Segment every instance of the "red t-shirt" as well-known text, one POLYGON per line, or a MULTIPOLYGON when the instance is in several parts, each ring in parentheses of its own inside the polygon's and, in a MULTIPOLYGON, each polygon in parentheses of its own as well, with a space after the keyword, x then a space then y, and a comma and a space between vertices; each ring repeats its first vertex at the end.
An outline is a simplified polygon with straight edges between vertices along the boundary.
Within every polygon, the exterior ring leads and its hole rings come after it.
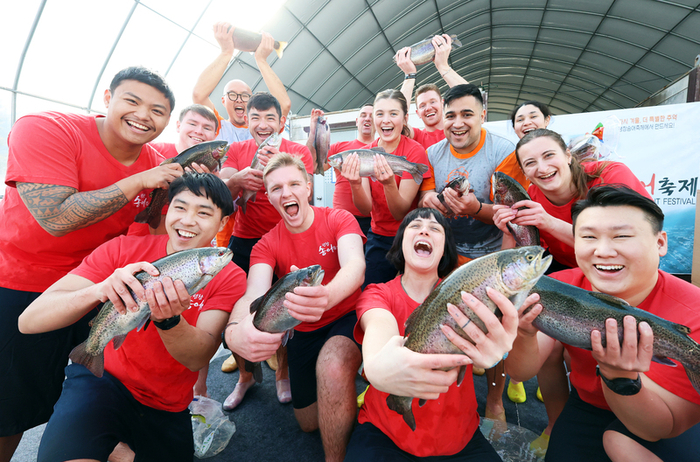
MULTIPOLYGON (((412 408, 416 423, 416 430, 412 431, 404 421, 401 415, 388 409, 386 401, 389 394, 378 390, 370 385, 359 413, 358 423, 370 422, 386 435, 402 450, 419 457, 446 455, 452 455, 463 449, 469 442, 479 426, 479 419, 472 375, 472 365, 466 369, 465 379, 459 388, 455 382, 449 387, 448 391, 435 400, 429 400, 420 408, 415 398, 412 404, 412 408)), ((366 311, 377 308, 389 310, 396 319, 400 334, 404 336, 406 319, 420 304, 409 297, 403 289, 399 276, 385 284, 371 284, 365 289, 357 303, 357 314, 358 320, 353 334, 358 343, 363 343, 364 335, 360 321, 366 311)))
MULTIPOLYGON (((105 349, 105 369, 122 383, 140 403, 156 409, 174 412, 180 412, 187 408, 193 397, 193 388, 199 373, 191 371, 172 357, 165 347, 155 326, 149 325, 145 330, 129 332, 122 346, 117 351, 109 344, 105 349)), ((167 255, 168 235, 152 236, 121 236, 100 246, 70 273, 86 278, 97 284, 109 277, 115 270, 128 264, 143 261, 152 262, 167 255)), ((234 304, 246 291, 246 274, 231 262, 215 276, 206 287, 192 296, 189 308, 181 315, 190 325, 195 326, 201 311, 218 310, 230 313, 234 304)))
POLYGON ((426 149, 445 138, 444 130, 440 129, 435 130, 431 132, 424 129, 413 128, 414 132, 414 140, 419 143, 426 149))
MULTIPOLYGON (((697 308, 697 301, 700 297, 700 288, 659 270, 659 277, 656 285, 652 291, 638 307, 650 313, 675 323, 685 325, 691 329, 690 337, 700 342, 700 313, 697 308)), ((597 364, 590 351, 563 344, 571 356, 571 367, 570 380, 583 401, 600 408, 609 409, 602 390, 601 380, 597 377, 595 369, 597 364)), ((678 363, 677 367, 666 366, 652 361, 650 369, 644 374, 661 387, 686 400, 700 405, 700 396, 690 382, 683 366, 678 363)), ((589 291, 591 290, 591 285, 579 268, 575 268, 554 273, 549 276, 561 281, 589 291)))
MULTIPOLYGON (((282 220, 275 227, 258 241, 251 251, 250 267, 261 262, 271 266, 279 279, 289 272, 292 264, 302 268, 317 264, 321 265, 325 273, 322 283, 326 285, 333 279, 341 268, 338 255, 338 240, 343 236, 349 234, 358 234, 365 240, 364 236, 355 218, 345 210, 322 207, 312 207, 314 214, 314 220, 310 228, 304 232, 295 234, 288 231, 282 220)), ((320 320, 314 323, 302 323, 294 329, 305 332, 312 331, 329 324, 355 309, 356 302, 361 292, 359 287, 354 293, 338 304, 325 312, 320 320)))
MULTIPOLYGON (((263 188, 257 192, 255 201, 248 201, 246 213, 236 213, 236 220, 233 231, 234 236, 247 239, 258 239, 274 227, 282 218, 269 202, 263 188)), ((232 143, 228 153, 228 158, 222 167, 230 167, 240 171, 250 166, 258 146, 253 138, 248 141, 232 143)), ((313 164, 310 152, 307 147, 283 138, 278 151, 284 152, 301 157, 308 173, 313 176, 313 164)))
MULTIPOLYGON (((370 186, 372 195, 371 226, 371 231, 378 235, 385 236, 395 236, 401 221, 394 219, 389 210, 383 186, 379 181, 374 181, 370 180, 370 186)), ((415 163, 420 163, 428 166, 429 162, 425 149, 417 142, 401 134, 401 140, 395 151, 390 154, 394 155, 404 157, 409 161, 415 163)), ((414 181, 412 176, 408 172, 404 172, 402 176, 395 175, 397 188, 402 180, 414 181)), ((410 209, 416 209, 418 201, 418 194, 417 194, 410 209)), ((423 176, 424 179, 432 177, 429 169, 423 176)), ((379 138, 370 145, 370 148, 378 146, 379 138)))
POLYGON ((60 237, 53 237, 39 225, 22 201, 15 187, 16 182, 49 184, 71 187, 81 192, 98 190, 114 184, 118 181, 159 165, 164 160, 151 146, 144 145, 138 158, 132 165, 126 166, 117 161, 108 151, 100 138, 95 120, 100 117, 52 112, 45 112, 22 117, 14 125, 8 137, 9 150, 6 181, 7 187, 5 197, 0 206, 0 286, 21 291, 42 292, 78 265, 83 258, 104 242, 125 232, 137 213, 145 207, 147 195, 144 190, 128 204, 104 220, 60 237))
MULTIPOLYGON (((342 209, 346 210, 355 216, 366 216, 361 213, 354 204, 352 197, 352 190, 349 182, 336 168, 336 180, 333 198, 333 208, 342 209)), ((329 147, 328 157, 338 153, 350 150, 364 148, 368 145, 357 139, 351 141, 334 143, 329 147)))
MULTIPOLYGON (((589 188, 602 184, 623 184, 651 199, 650 195, 640 181, 625 164, 618 162, 607 162, 607 164, 599 177, 588 183, 589 188)), ((531 184, 527 192, 533 201, 540 203, 546 212, 552 216, 568 223, 572 223, 571 208, 578 199, 574 198, 566 204, 559 206, 552 204, 536 185, 531 184)), ((572 268, 578 266, 576 261, 573 247, 561 242, 545 231, 540 230, 541 239, 557 261, 572 268)), ((594 172, 602 162, 584 162, 583 166, 587 173, 594 172)))
POLYGON ((148 144, 155 149, 166 159, 175 158, 178 154, 176 146, 174 143, 157 143, 153 142, 148 144))

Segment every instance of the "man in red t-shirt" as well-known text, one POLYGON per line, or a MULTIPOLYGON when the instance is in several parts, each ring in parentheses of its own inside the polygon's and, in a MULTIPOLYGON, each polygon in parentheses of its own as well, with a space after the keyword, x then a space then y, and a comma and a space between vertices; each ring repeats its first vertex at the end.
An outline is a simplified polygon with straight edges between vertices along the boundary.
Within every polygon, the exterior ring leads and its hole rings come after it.
MULTIPOLYGON (((311 185, 301 159, 278 153, 267 166, 264 177, 269 199, 283 220, 258 242, 253 250, 246 294, 235 306, 226 330, 226 342, 230 348, 251 361, 263 361, 276 352, 283 335, 258 331, 253 325, 250 304, 269 290, 274 275, 281 278, 293 269, 319 264, 325 272, 323 285, 296 288, 293 293, 287 293, 284 304, 291 315, 301 321, 287 345, 289 357, 289 372, 295 416, 302 430, 308 432, 319 429, 327 461, 342 461, 356 416, 356 394, 354 380, 361 361, 360 348, 353 338, 353 329, 356 322, 355 306, 364 277, 365 263, 362 247, 364 237, 351 214, 343 210, 309 206, 311 185)), ((248 372, 229 398, 239 400, 254 381, 248 372)), ((227 399, 223 407, 230 407, 232 403, 227 399)))
MULTIPOLYGON (((605 322, 606 347, 602 345, 601 332, 595 329, 591 334, 592 352, 564 344, 571 357, 571 394, 551 433, 546 460, 588 461, 651 460, 651 452, 662 460, 695 460, 700 449, 700 394, 695 390, 682 366, 670 367, 652 361, 654 333, 646 322, 637 323, 633 317, 625 316, 622 341, 618 341, 618 326, 613 318, 605 322)), ((668 250, 667 234, 662 230, 664 214, 652 200, 625 186, 600 186, 591 188, 586 199, 572 206, 574 247, 578 268, 553 273, 551 277, 584 289, 615 296, 638 308, 687 327, 693 340, 700 340, 700 315, 696 307, 700 289, 660 270, 658 261, 668 250)), ((532 327, 532 322, 542 308, 536 307, 521 319, 517 337, 506 363, 506 371, 520 382, 532 378, 549 355, 556 341, 532 327)))
POLYGON ((78 265, 83 258, 104 242, 125 232, 137 213, 145 207, 145 189, 164 187, 183 172, 179 165, 159 165, 163 159, 148 143, 157 137, 167 125, 174 103, 173 93, 160 75, 141 67, 131 67, 118 72, 105 92, 106 117, 49 112, 28 115, 18 119, 8 137, 9 148, 5 198, 0 204, 0 280, 0 338, 4 339, 0 352, 0 387, 3 396, 0 402, 0 461, 4 462, 10 459, 24 431, 47 421, 60 394, 69 352, 75 344, 72 337, 88 324, 32 337, 18 333, 16 320, 25 308, 42 292, 78 265))
POLYGON ((165 219, 167 235, 121 236, 102 245, 86 258, 78 268, 62 278, 31 304, 19 318, 21 332, 34 334, 63 328, 86 316, 101 302, 109 300, 122 315, 138 308, 130 291, 149 304, 151 325, 129 332, 118 350, 108 345, 104 351, 104 375, 98 378, 79 361, 67 367, 64 388, 43 435, 37 459, 43 462, 81 459, 106 460, 118 441, 125 441, 134 451, 138 460, 192 461, 194 449, 188 405, 193 399, 192 388, 198 376, 197 371, 207 364, 219 346, 221 335, 232 307, 245 292, 245 273, 233 264, 228 264, 201 290, 190 296, 182 281, 167 278, 146 290, 133 275, 141 271, 157 276, 158 271, 150 262, 183 250, 209 247, 217 231, 223 227, 233 210, 233 204, 228 190, 221 180, 209 173, 188 173, 174 181, 170 187, 170 206, 165 219))

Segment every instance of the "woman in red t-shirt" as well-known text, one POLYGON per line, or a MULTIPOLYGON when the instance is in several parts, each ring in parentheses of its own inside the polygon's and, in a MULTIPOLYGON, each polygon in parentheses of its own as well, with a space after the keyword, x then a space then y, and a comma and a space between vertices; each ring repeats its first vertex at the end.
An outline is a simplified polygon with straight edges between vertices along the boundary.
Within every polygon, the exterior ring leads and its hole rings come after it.
POLYGON ((463 301, 491 327, 488 336, 469 323, 463 312, 453 306, 448 308, 457 323, 477 342, 473 345, 445 326, 441 331, 467 355, 420 354, 403 347, 405 320, 428 296, 440 281, 457 265, 457 252, 451 228, 446 218, 436 209, 420 208, 409 213, 400 225, 388 257, 399 269, 401 274, 388 283, 372 284, 363 293, 357 303, 358 322, 355 328, 355 339, 362 344, 365 373, 371 384, 367 391, 358 418, 359 425, 355 428, 347 449, 345 461, 396 460, 400 453, 419 457, 460 455, 460 460, 499 461, 499 457, 478 429, 479 419, 470 368, 472 364, 488 367, 502 358, 510 349, 517 332, 517 311, 505 297, 490 293, 504 314, 502 324, 497 322, 492 312, 470 295, 463 295, 463 301), (421 407, 414 399, 412 407, 416 428, 412 431, 400 414, 388 408, 386 399, 389 393, 427 400, 421 407), (458 368, 467 366, 464 383, 457 387, 458 368))
MULTIPOLYGON (((387 282, 396 275, 396 268, 386 260, 386 256, 401 221, 408 212, 417 207, 419 185, 407 171, 400 175, 394 174, 386 159, 379 153, 374 156, 374 175, 377 181, 360 177, 360 158, 354 153, 342 165, 342 175, 347 178, 351 186, 353 201, 358 210, 364 214, 371 214, 371 228, 368 232, 365 253, 367 264, 364 287, 370 283, 387 282)), ((374 101, 373 119, 378 137, 368 148, 381 148, 387 153, 406 158, 410 162, 428 165, 427 155, 423 146, 409 138, 408 115, 408 106, 404 95, 398 90, 389 89, 378 93, 374 101)), ((424 177, 431 176, 427 172, 424 177)))

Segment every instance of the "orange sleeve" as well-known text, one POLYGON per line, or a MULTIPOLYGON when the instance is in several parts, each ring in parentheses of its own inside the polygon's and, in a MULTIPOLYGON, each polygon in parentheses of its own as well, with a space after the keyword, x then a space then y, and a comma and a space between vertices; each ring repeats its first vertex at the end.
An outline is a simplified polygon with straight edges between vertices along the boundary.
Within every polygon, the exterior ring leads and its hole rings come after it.
POLYGON ((217 246, 222 247, 228 247, 229 242, 232 234, 235 222, 235 218, 236 212, 230 216, 228 221, 224 227, 221 231, 217 233, 216 238, 217 246))
POLYGON ((424 178, 424 179, 421 184, 419 191, 426 191, 435 190, 436 188, 434 170, 430 162, 428 164, 431 175, 430 178, 424 178))
MULTIPOLYGON (((504 159, 498 166, 496 170, 508 175, 522 185, 526 191, 531 183, 525 176, 521 169, 514 151, 504 159)), ((489 194, 491 199, 493 202, 493 191, 489 194)))
POLYGON ((224 120, 220 115, 216 109, 214 109, 214 113, 218 121, 218 125, 216 135, 217 135, 217 137, 221 130, 221 122, 224 120))

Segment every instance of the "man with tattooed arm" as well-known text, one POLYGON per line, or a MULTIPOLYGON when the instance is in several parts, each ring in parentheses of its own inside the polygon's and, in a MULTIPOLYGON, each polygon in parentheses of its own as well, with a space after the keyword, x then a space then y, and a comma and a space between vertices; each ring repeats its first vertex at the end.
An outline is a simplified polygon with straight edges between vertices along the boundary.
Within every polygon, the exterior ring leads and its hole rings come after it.
POLYGON ((24 309, 45 290, 74 268, 99 245, 120 234, 124 234, 138 212, 145 207, 147 189, 165 187, 184 172, 179 164, 159 165, 164 158, 147 144, 157 137, 167 125, 174 105, 173 93, 161 76, 142 67, 132 67, 119 71, 104 94, 107 116, 67 114, 47 112, 28 115, 16 121, 8 138, 9 153, 6 180, 6 195, 0 206, 0 362, 0 462, 9 462, 24 431, 47 421, 60 394, 69 351, 88 336, 89 315, 75 325, 49 333, 30 335, 19 334, 17 320, 24 309))

